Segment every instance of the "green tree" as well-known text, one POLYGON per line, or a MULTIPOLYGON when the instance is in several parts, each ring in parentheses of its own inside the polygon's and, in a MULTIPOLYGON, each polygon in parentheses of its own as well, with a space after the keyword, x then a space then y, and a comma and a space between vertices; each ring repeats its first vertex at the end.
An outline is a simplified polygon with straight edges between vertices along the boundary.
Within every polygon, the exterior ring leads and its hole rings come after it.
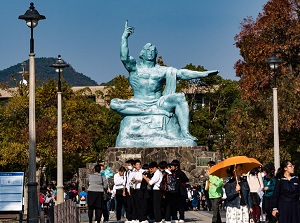
POLYGON ((238 85, 236 81, 226 80, 219 77, 215 77, 216 81, 214 84, 210 85, 204 86, 203 90, 204 104, 198 103, 198 106, 193 108, 190 112, 191 120, 191 124, 190 126, 192 135, 196 136, 198 139, 198 145, 207 145, 210 149, 214 150, 222 147, 223 142, 227 133, 227 123, 229 116, 229 112, 233 103, 240 98, 240 91, 238 85))
MULTIPOLYGON (((218 75, 212 76, 200 78, 189 81, 180 81, 177 87, 177 91, 185 93, 190 109, 190 130, 192 135, 198 138, 198 145, 205 145, 209 147, 209 149, 214 150, 223 146, 227 130, 226 125, 231 107, 235 100, 240 98, 240 92, 238 84, 236 81, 224 80, 221 76, 218 75)), ((186 69, 200 71, 206 71, 205 67, 198 65, 188 64, 183 68, 186 69)))
MULTIPOLYGON (((106 107, 98 105, 93 101, 88 98, 92 91, 88 88, 78 92, 73 92, 70 86, 64 82, 62 92, 63 137, 63 155, 64 175, 65 179, 70 179, 74 173, 76 173, 79 167, 85 166, 86 162, 95 162, 101 153, 109 146, 113 146, 116 139, 117 117, 106 107)), ((1 114, 0 119, 0 147, 1 151, 0 158, 0 165, 2 170, 13 171, 11 170, 27 171, 28 161, 28 98, 26 94, 20 94, 18 90, 15 95, 7 103, 0 106, 0 110, 1 114)), ((36 122, 37 144, 37 165, 42 166, 46 165, 48 173, 55 178, 56 172, 57 130, 57 84, 55 80, 51 80, 41 86, 36 88, 36 122)))
POLYGON ((164 62, 162 56, 159 56, 157 59, 157 64, 161 66, 167 66, 164 62))
POLYGON ((117 75, 113 80, 113 85, 109 85, 104 88, 104 91, 100 91, 100 90, 96 92, 97 96, 99 96, 109 105, 111 100, 114 98, 127 99, 131 98, 133 95, 133 93, 128 81, 128 79, 123 75, 117 75))
POLYGON ((28 139, 24 141, 23 138, 25 126, 28 125, 28 97, 24 95, 20 96, 15 95, 8 103, 2 103, 0 107, 0 148, 1 152, 0 156, 0 160, 1 171, 6 171, 8 166, 10 171, 20 171, 24 170, 27 165, 28 159, 28 139))

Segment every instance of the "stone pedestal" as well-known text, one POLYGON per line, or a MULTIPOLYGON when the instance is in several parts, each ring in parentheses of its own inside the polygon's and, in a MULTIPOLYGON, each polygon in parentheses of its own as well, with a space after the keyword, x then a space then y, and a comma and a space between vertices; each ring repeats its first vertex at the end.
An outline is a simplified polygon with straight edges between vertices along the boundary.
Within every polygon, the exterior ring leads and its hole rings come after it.
POLYGON ((147 147, 125 148, 111 147, 107 149, 105 157, 105 165, 112 168, 111 169, 115 174, 121 166, 125 166, 125 161, 129 159, 141 159, 142 164, 149 163, 153 161, 159 162, 164 160, 170 162, 174 159, 179 160, 181 164, 181 168, 186 174, 190 180, 190 184, 202 184, 205 180, 207 176, 207 162, 211 160, 218 162, 222 158, 220 152, 216 152, 208 151, 208 148, 205 146, 186 146, 182 147, 147 147))
POLYGON ((124 148, 137 147, 150 147, 154 146, 159 147, 170 146, 174 147, 179 146, 196 146, 198 143, 191 138, 187 138, 182 135, 178 121, 177 116, 167 117, 163 115, 154 115, 136 116, 133 115, 129 116, 124 116, 120 124, 120 128, 118 136, 116 142, 116 146, 124 148))

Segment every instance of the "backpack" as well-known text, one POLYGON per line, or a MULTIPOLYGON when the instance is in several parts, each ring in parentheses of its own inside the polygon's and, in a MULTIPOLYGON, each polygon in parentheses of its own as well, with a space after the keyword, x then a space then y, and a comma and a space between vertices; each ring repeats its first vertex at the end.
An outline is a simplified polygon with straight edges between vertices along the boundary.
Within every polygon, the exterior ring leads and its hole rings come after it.
POLYGON ((46 199, 45 200, 45 195, 41 193, 40 192, 39 199, 39 203, 42 204, 44 203, 46 199))
POLYGON ((200 193, 196 190, 193 190, 192 193, 192 198, 198 198, 199 194, 200 193))
POLYGON ((162 180, 160 184, 160 189, 164 191, 166 191, 166 177, 167 173, 164 171, 162 171, 162 180))
POLYGON ((163 175, 163 178, 160 185, 160 189, 164 191, 171 192, 177 192, 178 187, 177 186, 177 180, 175 174, 176 173, 173 173, 169 174, 165 172, 163 175))
POLYGON ((74 200, 75 198, 74 192, 72 191, 68 191, 67 194, 68 192, 68 197, 70 200, 74 200))
POLYGON ((64 197, 65 201, 69 200, 69 192, 67 192, 69 191, 65 192, 65 196, 64 197))

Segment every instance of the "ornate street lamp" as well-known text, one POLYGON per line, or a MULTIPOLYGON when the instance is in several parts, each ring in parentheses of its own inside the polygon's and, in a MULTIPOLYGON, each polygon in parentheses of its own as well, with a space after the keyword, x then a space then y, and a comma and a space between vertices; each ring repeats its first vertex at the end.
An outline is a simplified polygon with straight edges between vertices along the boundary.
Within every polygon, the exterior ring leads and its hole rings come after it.
POLYGON ((58 97, 58 111, 57 134, 57 203, 59 204, 63 202, 64 201, 64 197, 63 176, 63 162, 62 141, 62 101, 61 80, 61 74, 64 68, 69 67, 69 65, 64 62, 61 57, 61 55, 58 55, 57 61, 53 64, 50 66, 54 68, 58 74, 58 93, 57 91, 58 97))
POLYGON ((33 29, 38 25, 38 21, 41 20, 46 19, 45 16, 39 14, 35 8, 34 3, 30 3, 30 7, 25 13, 24 15, 20 15, 18 18, 26 21, 27 26, 31 29, 30 47, 29 62, 29 162, 28 187, 28 206, 27 221, 34 223, 38 222, 38 199, 37 186, 38 184, 36 180, 36 139, 35 116, 35 63, 34 59, 35 55, 34 52, 34 48, 33 29))
POLYGON ((38 21, 46 19, 46 17, 42 15, 40 15, 38 11, 35 9, 33 1, 32 3, 31 1, 29 9, 26 11, 24 15, 20 15, 18 18, 26 21, 26 25, 31 29, 30 49, 30 53, 34 53, 34 43, 33 32, 33 28, 34 28, 38 25, 38 21))
POLYGON ((280 167, 280 163, 279 144, 279 137, 278 118, 278 104, 277 95, 276 76, 276 70, 278 66, 282 61, 277 57, 273 54, 266 62, 270 65, 270 67, 273 71, 273 108, 274 128, 274 165, 276 170, 280 167))

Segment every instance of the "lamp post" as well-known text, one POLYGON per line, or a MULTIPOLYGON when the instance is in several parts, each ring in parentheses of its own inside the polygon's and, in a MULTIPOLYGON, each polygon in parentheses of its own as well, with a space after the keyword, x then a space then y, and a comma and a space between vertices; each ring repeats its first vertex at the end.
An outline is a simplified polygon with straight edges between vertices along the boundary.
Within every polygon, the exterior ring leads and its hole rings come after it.
POLYGON ((278 66, 282 61, 273 54, 266 62, 270 65, 270 67, 273 71, 273 108, 274 128, 274 164, 276 171, 280 167, 280 163, 279 146, 279 137, 278 118, 278 104, 277 95, 276 76, 276 70, 278 66))
POLYGON ((59 204, 63 202, 64 201, 64 197, 63 176, 63 162, 62 141, 62 101, 61 80, 61 73, 65 67, 69 67, 69 65, 64 62, 61 57, 61 55, 58 55, 57 61, 53 64, 52 63, 51 67, 55 68, 57 73, 58 73, 58 93, 57 91, 58 97, 58 109, 57 107, 58 112, 57 131, 57 203, 59 204))
POLYGON ((39 14, 35 8, 34 3, 30 3, 30 7, 25 13, 24 15, 20 15, 18 18, 26 21, 27 26, 31 29, 30 47, 29 62, 29 162, 28 187, 28 206, 27 221, 34 223, 38 222, 38 202, 37 187, 38 183, 36 181, 36 139, 35 116, 35 63, 34 59, 35 55, 34 52, 34 48, 33 29, 38 25, 38 21, 41 20, 46 19, 45 16, 39 14))

